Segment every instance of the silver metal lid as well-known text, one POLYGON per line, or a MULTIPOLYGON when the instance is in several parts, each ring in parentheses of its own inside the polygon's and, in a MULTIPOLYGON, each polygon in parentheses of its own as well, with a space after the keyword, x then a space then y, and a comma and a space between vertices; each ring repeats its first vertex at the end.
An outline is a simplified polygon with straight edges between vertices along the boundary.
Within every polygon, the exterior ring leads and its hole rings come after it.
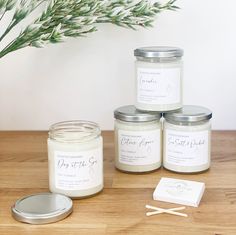
POLYGON ((206 121, 212 118, 212 112, 208 109, 204 107, 198 106, 189 105, 185 105, 180 109, 176 111, 172 112, 164 113, 164 117, 167 121, 180 122, 195 122, 206 121))
POLYGON ((183 50, 179 48, 175 47, 171 47, 161 46, 157 47, 153 46, 154 47, 144 47, 138 48, 134 50, 134 56, 138 57, 151 58, 167 58, 178 57, 182 57, 183 55, 183 50))
POLYGON ((143 112, 139 110, 136 109, 134 105, 126 105, 128 106, 124 106, 117 108, 114 112, 114 116, 115 118, 123 121, 132 122, 144 122, 158 120, 161 118, 162 114, 157 112, 143 112))
POLYGON ((11 209, 12 211, 12 216, 17 220, 21 222, 33 224, 41 224, 52 223, 61 220, 65 218, 72 213, 72 209, 73 205, 72 200, 68 197, 60 194, 48 193, 41 193, 27 196, 20 199, 16 201, 15 205, 13 205, 11 209))

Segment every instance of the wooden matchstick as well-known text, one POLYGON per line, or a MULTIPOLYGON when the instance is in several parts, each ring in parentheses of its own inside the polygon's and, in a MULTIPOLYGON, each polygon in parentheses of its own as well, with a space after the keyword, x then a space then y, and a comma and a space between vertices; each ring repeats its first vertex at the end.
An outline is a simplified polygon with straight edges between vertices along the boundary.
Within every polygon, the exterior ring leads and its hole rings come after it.
MULTIPOLYGON (((156 210, 152 212, 147 212, 146 215, 149 216, 157 214, 165 213, 164 212, 159 210, 156 210)), ((166 210, 173 211, 177 211, 185 209, 185 207, 178 207, 176 208, 172 208, 166 210)))
POLYGON ((181 207, 175 208, 166 209, 155 207, 148 205, 146 205, 146 208, 156 210, 152 212, 147 212, 146 215, 149 216, 157 214, 166 213, 170 214, 175 215, 186 217, 189 215, 183 213, 175 212, 177 210, 181 210, 185 209, 185 207, 181 207))

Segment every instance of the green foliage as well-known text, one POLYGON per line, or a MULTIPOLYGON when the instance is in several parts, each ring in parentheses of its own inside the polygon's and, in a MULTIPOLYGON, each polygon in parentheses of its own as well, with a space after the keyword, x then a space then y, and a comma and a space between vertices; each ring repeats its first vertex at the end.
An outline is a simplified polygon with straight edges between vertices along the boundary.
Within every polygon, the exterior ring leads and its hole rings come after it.
POLYGON ((7 28, 0 37, 0 42, 4 39, 7 34, 18 24, 37 8, 42 4, 45 4, 44 9, 40 15, 33 22, 20 32, 20 34, 5 47, 0 53, 0 58, 13 51, 29 46, 40 48, 49 43, 59 43, 70 37, 80 37, 97 30, 97 23, 109 23, 128 28, 135 29, 138 27, 150 27, 155 19, 156 15, 165 10, 175 10, 179 8, 175 4, 175 0, 171 0, 164 4, 160 4, 159 2, 151 3, 147 0, 140 0, 136 1, 130 0, 49 0, 0 0, 0 21, 8 11, 15 11, 7 28))

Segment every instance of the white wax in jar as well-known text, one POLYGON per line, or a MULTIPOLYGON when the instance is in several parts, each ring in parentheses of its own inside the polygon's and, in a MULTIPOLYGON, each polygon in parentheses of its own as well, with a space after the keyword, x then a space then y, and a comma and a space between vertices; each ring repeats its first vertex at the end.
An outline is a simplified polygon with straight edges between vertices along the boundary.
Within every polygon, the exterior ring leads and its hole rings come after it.
POLYGON ((158 169, 161 165, 162 160, 161 157, 162 148, 161 147, 161 126, 159 121, 139 122, 127 122, 119 120, 115 120, 115 166, 120 170, 128 172, 146 172, 158 169))
POLYGON ((95 138, 86 141, 86 136, 89 134, 83 133, 75 133, 71 132, 73 133, 68 133, 60 139, 62 141, 58 141, 48 138, 48 150, 49 172, 49 187, 51 192, 60 193, 72 197, 77 198, 89 196, 97 193, 103 189, 103 144, 102 137, 98 136, 95 138), (63 142, 63 139, 67 139, 69 135, 71 142, 63 142), (76 142, 76 139, 80 139, 84 137, 85 139, 81 142, 76 142))
POLYGON ((201 172, 206 170, 210 167, 211 155, 211 126, 210 121, 203 122, 200 124, 178 125, 170 123, 166 121, 164 122, 163 149, 163 166, 167 169, 177 172, 182 173, 192 173, 201 172))

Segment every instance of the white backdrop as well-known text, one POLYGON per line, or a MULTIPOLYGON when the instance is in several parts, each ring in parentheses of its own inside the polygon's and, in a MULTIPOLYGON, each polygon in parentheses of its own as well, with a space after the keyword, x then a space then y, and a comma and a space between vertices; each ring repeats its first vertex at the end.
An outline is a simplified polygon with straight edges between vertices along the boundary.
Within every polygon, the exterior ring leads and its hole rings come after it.
POLYGON ((0 130, 43 130, 48 129, 49 125, 62 120, 83 119, 98 122, 103 129, 113 129, 113 109, 123 105, 134 103, 134 62, 133 49, 142 46, 159 45, 178 46, 184 49, 184 104, 198 104, 210 108, 213 112, 213 129, 236 129, 236 29, 235 25, 236 19, 236 1, 232 0, 223 1, 217 0, 180 0, 176 3, 182 8, 176 12, 165 12, 160 15, 153 28, 147 30, 143 29, 136 31, 129 30, 110 25, 98 25, 99 31, 88 35, 88 37, 71 40, 64 44, 49 46, 45 49, 28 48, 8 55, 0 61, 0 130))

